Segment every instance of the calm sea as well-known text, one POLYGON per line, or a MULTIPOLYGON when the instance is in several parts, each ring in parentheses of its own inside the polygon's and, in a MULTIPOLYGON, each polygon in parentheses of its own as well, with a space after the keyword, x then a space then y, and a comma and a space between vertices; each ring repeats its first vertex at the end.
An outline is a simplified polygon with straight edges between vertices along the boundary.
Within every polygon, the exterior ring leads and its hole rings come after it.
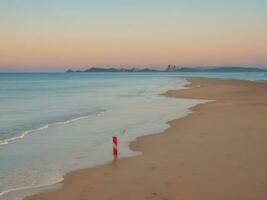
POLYGON ((127 143, 139 136, 156 133, 162 131, 168 127, 166 122, 186 115, 190 112, 189 108, 205 101, 199 100, 179 100, 158 95, 170 89, 182 89, 187 82, 183 77, 206 77, 262 81, 267 81, 267 73, 160 73, 156 73, 19 73, 0 73, 0 199, 17 199, 29 194, 24 189, 47 185, 61 181, 65 173, 73 170, 109 162, 113 159, 111 149, 111 137, 116 134, 119 138, 119 145, 120 157, 135 155, 136 153, 129 150, 127 143))

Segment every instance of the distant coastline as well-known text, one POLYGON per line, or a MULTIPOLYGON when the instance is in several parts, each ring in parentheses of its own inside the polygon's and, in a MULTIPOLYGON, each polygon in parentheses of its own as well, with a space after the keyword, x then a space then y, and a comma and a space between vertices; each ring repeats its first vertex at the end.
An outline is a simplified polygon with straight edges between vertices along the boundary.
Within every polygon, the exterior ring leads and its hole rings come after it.
POLYGON ((246 67, 208 67, 210 66, 204 67, 196 67, 192 68, 188 67, 178 67, 175 65, 167 65, 169 66, 165 69, 161 70, 157 69, 145 68, 129 68, 131 69, 125 68, 109 68, 97 67, 93 67, 83 70, 75 70, 69 69, 65 72, 70 73, 83 72, 81 73, 88 72, 267 72, 267 69, 258 68, 246 67))

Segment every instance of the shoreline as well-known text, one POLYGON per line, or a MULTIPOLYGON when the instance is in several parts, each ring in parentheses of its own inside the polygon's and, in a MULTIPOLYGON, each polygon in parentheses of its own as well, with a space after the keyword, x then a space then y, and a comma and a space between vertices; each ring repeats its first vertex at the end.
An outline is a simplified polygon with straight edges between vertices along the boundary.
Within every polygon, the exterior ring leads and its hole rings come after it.
MULTIPOLYGON (((74 169, 69 170, 63 173, 56 177, 55 181, 48 182, 27 186, 18 187, 14 187, 10 189, 4 190, 0 193, 0 199, 12 199, 16 200, 23 199, 28 196, 31 196, 37 194, 43 193, 49 191, 53 191, 59 188, 64 184, 64 178, 67 174, 78 170, 96 167, 111 163, 113 159, 113 156, 108 147, 108 154, 110 153, 109 157, 107 161, 88 165, 74 169)), ((133 156, 138 155, 142 152, 132 151, 129 146, 130 142, 135 140, 138 137, 146 135, 151 135, 156 134, 164 130, 169 127, 168 122, 174 119, 182 117, 190 113, 189 108, 199 103, 204 103, 197 100, 185 100, 185 104, 189 104, 181 107, 178 106, 180 112, 174 111, 170 111, 167 117, 164 115, 167 119, 160 119, 160 126, 156 125, 158 130, 153 129, 149 130, 146 129, 146 131, 142 130, 137 132, 137 136, 131 137, 125 140, 125 137, 120 137, 121 142, 121 147, 120 145, 121 153, 118 158, 132 157, 133 156), (173 115, 169 115, 171 113, 176 113, 173 115)), ((184 88, 188 83, 185 78, 180 79, 173 81, 172 87, 169 87, 154 94, 160 98, 169 99, 168 97, 164 97, 164 93, 171 89, 170 88, 179 90, 184 88)), ((79 121, 79 119, 89 118, 92 115, 87 115, 77 118, 70 118, 70 120, 64 121, 58 121, 50 123, 45 125, 45 129, 56 126, 60 125, 64 125, 70 123, 74 121, 79 121)), ((30 129, 23 132, 34 132, 39 130, 40 128, 36 129, 30 129)), ((105 110, 95 115, 98 116, 105 112, 110 112, 107 110, 105 110)), ((167 100, 174 102, 177 100, 167 100)), ((22 139, 19 134, 19 139, 22 139)), ((154 119, 152 122, 155 123, 154 119)), ((41 129, 43 129, 42 125, 41 129)), ((110 144, 110 142, 107 143, 110 144)))
MULTIPOLYGON (((179 118, 190 113, 189 108, 198 103, 203 103, 196 100, 182 100, 177 106, 179 112, 170 110, 164 114, 164 118, 157 119, 159 123, 155 123, 155 120, 149 120, 153 123, 151 127, 155 124, 155 128, 148 128, 148 130, 145 126, 143 130, 139 128, 140 131, 136 131, 131 131, 134 127, 130 129, 131 133, 129 138, 125 137, 120 137, 121 143, 120 147, 121 151, 119 157, 120 158, 129 157, 140 154, 142 152, 135 152, 130 150, 129 143, 137 138, 137 137, 145 135, 156 134, 164 130, 170 126, 166 123, 174 119, 179 118), (137 135, 132 137, 130 136, 135 132, 137 135)), ((0 199, 12 199, 17 200, 25 198, 25 197, 41 193, 48 191, 52 191, 58 188, 63 185, 64 181, 63 177, 67 174, 74 171, 100 166, 106 164, 108 164, 114 159, 109 147, 108 149, 108 158, 103 162, 97 162, 99 163, 85 165, 81 167, 77 167, 76 169, 71 169, 60 174, 50 182, 43 182, 39 184, 31 185, 23 187, 14 187, 10 189, 3 190, 0 195, 0 199)), ((184 79, 177 79, 179 80, 174 79, 173 83, 168 86, 168 90, 166 89, 162 89, 155 93, 155 97, 162 99, 161 102, 165 101, 170 102, 169 108, 173 109, 172 108, 176 103, 171 104, 177 100, 171 99, 162 95, 162 94, 171 89, 182 89, 189 82, 184 79)), ((52 127, 52 129, 54 125, 61 125, 67 123, 60 121, 47 125, 52 127)), ((111 143, 108 141, 108 147, 111 143)), ((140 111, 144 111, 141 108, 140 111)), ((15 183, 16 178, 13 182, 15 183)), ((165 106, 168 107, 168 105, 165 106)), ((88 118, 88 116, 85 117, 88 118)))
MULTIPOLYGON (((216 104, 218 101, 218 99, 214 99, 215 101, 202 104, 189 108, 194 112, 184 117, 173 120, 167 123, 171 126, 164 131, 160 133, 138 137, 135 141, 130 142, 129 146, 131 150, 135 151, 142 152, 142 155, 138 156, 130 157, 123 158, 101 166, 97 166, 92 168, 75 171, 69 173, 64 176, 64 186, 58 190, 40 194, 25 198, 26 199, 54 199, 58 198, 67 199, 79 199, 81 194, 81 188, 87 185, 88 187, 87 193, 87 198, 100 199, 106 199, 103 197, 110 197, 110 200, 114 198, 107 194, 117 193, 120 191, 111 191, 104 186, 100 186, 106 190, 106 195, 97 194, 94 190, 99 187, 100 181, 103 180, 108 181, 108 187, 113 185, 109 185, 111 180, 105 180, 111 176, 116 179, 118 178, 114 174, 126 173, 125 171, 121 172, 116 169, 119 168, 123 168, 126 164, 129 168, 129 164, 136 166, 135 161, 147 159, 146 154, 152 155, 151 149, 156 150, 152 147, 147 148, 147 143, 151 143, 150 140, 156 140, 152 138, 165 137, 174 137, 174 134, 170 135, 162 133, 172 132, 172 129, 177 128, 177 123, 179 124, 183 121, 187 121, 189 120, 200 112, 203 112, 203 106, 205 107, 211 104, 216 104), (94 180, 93 184, 83 183, 85 182, 81 179, 84 175, 88 176, 94 180), (72 190, 72 196, 67 195, 69 190, 72 190), (80 181, 81 182, 78 188, 74 188, 74 184, 78 185, 80 181), (98 172, 106 172, 103 174, 98 172), (76 191, 74 195, 73 190, 76 191), (97 196, 90 196, 95 195, 97 196)), ((223 80, 200 78, 192 78, 188 80, 193 83, 186 87, 186 89, 180 90, 175 90, 169 91, 165 94, 170 97, 183 98, 189 98, 188 91, 193 98, 201 99, 200 96, 203 95, 202 99, 206 99, 213 100, 202 94, 194 93, 196 94, 192 95, 192 90, 197 90, 208 85, 212 82, 221 86, 219 82, 227 83, 226 85, 231 87, 231 84, 243 85, 255 85, 258 87, 262 86, 266 90, 266 84, 245 81, 227 80, 223 80), (197 85, 201 82, 200 87, 197 85)), ((158 171, 158 167, 157 163, 150 168, 147 173, 151 172, 158 171)), ((158 191, 156 189, 155 192, 150 194, 151 199, 162 196, 164 195, 158 195, 158 191)), ((131 184, 132 180, 130 176, 129 179, 125 180, 125 184, 131 184)), ((174 196, 169 195, 165 195, 166 199, 175 199, 174 196)), ((166 181, 166 185, 172 186, 171 182, 166 181)), ((142 185, 141 181, 140 181, 133 185, 142 185)), ((186 133, 180 132, 183 133, 176 137, 180 137, 186 133)), ((223 99, 219 99, 219 103, 224 100, 223 99)), ((140 199, 144 199, 143 196, 139 196, 140 199)), ((146 163, 147 166, 151 165, 151 163, 146 163)), ((156 144, 161 143, 158 140, 156 144)), ((133 190, 129 186, 128 189, 133 190)), ((212 98, 212 95, 208 96, 212 98)), ((167 157, 169 157, 165 151, 167 157)), ((170 159, 169 162, 173 162, 170 159)), ((118 199, 117 195, 115 199, 118 199)), ((144 193, 141 192, 139 195, 144 193)))

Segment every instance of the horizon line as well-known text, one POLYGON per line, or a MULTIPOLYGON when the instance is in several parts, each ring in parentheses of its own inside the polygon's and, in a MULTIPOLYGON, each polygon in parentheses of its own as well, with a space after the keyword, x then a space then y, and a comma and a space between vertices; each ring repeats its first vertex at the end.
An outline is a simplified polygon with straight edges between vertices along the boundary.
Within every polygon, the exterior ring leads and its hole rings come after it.
MULTIPOLYGON (((153 67, 146 67, 148 66, 140 67, 123 67, 124 65, 120 66, 122 67, 118 66, 94 66, 83 67, 78 69, 74 68, 67 68, 63 70, 39 70, 41 71, 35 70, 0 70, 0 73, 64 73, 69 70, 78 71, 83 71, 87 69, 94 68, 99 68, 108 69, 112 68, 119 69, 134 69, 132 68, 139 69, 147 69, 164 70, 169 65, 166 65, 166 67, 157 68, 153 67)), ((253 66, 235 65, 208 65, 190 66, 182 66, 176 65, 176 66, 180 68, 191 68, 195 69, 202 68, 212 68, 212 69, 225 67, 226 68, 247 68, 260 69, 267 70, 267 66, 265 67, 253 66)), ((175 65, 175 64, 169 64, 171 65, 175 65)))

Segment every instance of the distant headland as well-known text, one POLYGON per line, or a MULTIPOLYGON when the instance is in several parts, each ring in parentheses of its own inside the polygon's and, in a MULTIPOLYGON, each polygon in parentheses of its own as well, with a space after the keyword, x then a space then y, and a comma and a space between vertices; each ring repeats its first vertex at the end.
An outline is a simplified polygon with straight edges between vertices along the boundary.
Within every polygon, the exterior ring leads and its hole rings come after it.
POLYGON ((83 70, 75 70, 69 69, 66 71, 67 73, 84 72, 262 72, 267 72, 267 69, 256 68, 248 67, 233 67, 229 66, 225 67, 226 66, 216 67, 212 66, 190 67, 179 67, 175 65, 168 65, 165 69, 161 70, 160 69, 142 68, 113 68, 115 67, 110 68, 96 67, 91 67, 87 69, 83 70))
POLYGON ((151 69, 147 68, 141 68, 143 69, 137 68, 133 68, 129 69, 125 68, 106 68, 96 67, 92 67, 90 68, 89 68, 85 70, 72 70, 70 69, 66 71, 69 72, 162 72, 162 70, 151 69))

